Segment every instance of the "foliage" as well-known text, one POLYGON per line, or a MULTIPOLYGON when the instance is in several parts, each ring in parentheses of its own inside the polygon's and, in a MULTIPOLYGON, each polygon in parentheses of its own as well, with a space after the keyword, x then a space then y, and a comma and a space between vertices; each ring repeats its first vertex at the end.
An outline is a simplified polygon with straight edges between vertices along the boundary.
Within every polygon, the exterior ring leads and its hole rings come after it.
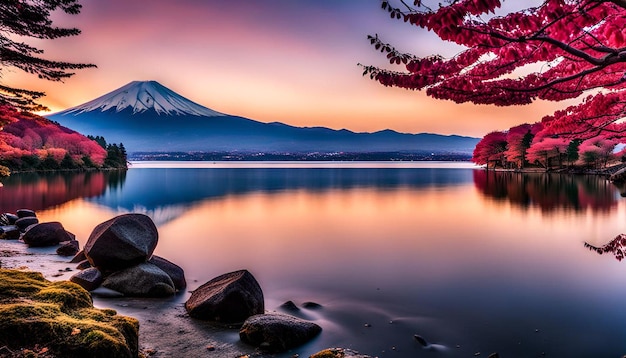
MULTIPOLYGON (((73 75, 70 71, 95 66, 91 64, 74 63, 50 60, 41 57, 42 50, 19 41, 23 38, 52 39, 78 35, 80 30, 73 28, 62 28, 54 26, 51 18, 52 12, 59 11, 73 15, 80 13, 81 6, 77 0, 3 0, 0 5, 0 78, 4 69, 14 67, 47 80, 56 81, 61 81, 73 75)), ((11 105, 22 110, 31 111, 37 111, 47 109, 35 101, 45 93, 30 90, 11 87, 0 83, 0 105, 11 105)))
POLYGON ((108 144, 106 150, 107 148, 107 155, 104 162, 104 167, 117 168, 125 168, 127 165, 127 153, 123 143, 118 144, 108 144))
POLYGON ((451 59, 437 55, 421 57, 401 52, 377 36, 368 36, 372 45, 386 55, 392 66, 400 66, 400 71, 373 66, 363 66, 365 74, 384 85, 425 91, 429 96, 461 102, 503 106, 528 104, 536 100, 560 101, 588 96, 581 102, 543 118, 543 137, 557 135, 561 137, 586 139, 599 136, 622 138, 626 125, 618 121, 626 114, 626 13, 626 0, 546 0, 539 6, 508 12, 500 9, 504 0, 458 0, 429 7, 430 1, 415 0, 412 7, 402 0, 382 1, 382 6, 392 17, 432 32, 441 39, 459 44, 463 50, 451 59))
POLYGON ((138 321, 132 318, 117 315, 114 310, 93 308, 90 294, 79 286, 68 281, 52 282, 46 281, 40 273, 0 269, 0 314, 3 318, 0 322, 0 345, 13 349, 30 348, 39 352, 47 352, 50 356, 83 357, 125 357, 138 356, 138 321))
POLYGON ((501 166, 504 159, 507 146, 507 138, 506 133, 497 131, 487 134, 476 146, 471 160, 480 165, 489 165, 489 163, 493 163, 494 167, 499 162, 501 166))
POLYGON ((14 170, 61 169, 94 168, 104 165, 107 152, 95 142, 74 131, 58 125, 42 117, 27 113, 19 112, 12 106, 0 106, 0 164, 14 170), (90 158, 86 162, 84 158, 90 158))

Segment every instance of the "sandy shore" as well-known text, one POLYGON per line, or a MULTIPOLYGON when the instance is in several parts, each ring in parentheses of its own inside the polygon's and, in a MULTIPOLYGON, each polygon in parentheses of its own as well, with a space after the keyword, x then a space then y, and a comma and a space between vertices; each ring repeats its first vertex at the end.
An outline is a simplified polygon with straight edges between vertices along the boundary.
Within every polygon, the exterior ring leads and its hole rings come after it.
MULTIPOLYGON (((120 314, 134 317, 140 321, 139 345, 142 352, 151 357, 236 357, 245 356, 264 357, 251 347, 239 342, 238 329, 217 326, 190 318, 186 314, 182 294, 171 298, 159 299, 137 298, 126 298, 106 299, 94 297, 94 307, 115 309, 120 314)), ((57 247, 41 248, 28 248, 23 242, 0 240, 0 263, 2 268, 39 271, 47 279, 53 281, 67 280, 76 272, 75 265, 67 263, 71 258, 59 256, 55 252, 57 247)))

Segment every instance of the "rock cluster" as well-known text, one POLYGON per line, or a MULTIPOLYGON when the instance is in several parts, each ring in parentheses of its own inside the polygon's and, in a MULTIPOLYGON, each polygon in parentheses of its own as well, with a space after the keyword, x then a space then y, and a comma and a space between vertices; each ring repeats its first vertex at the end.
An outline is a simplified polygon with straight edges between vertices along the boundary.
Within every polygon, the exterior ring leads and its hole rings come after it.
POLYGON ((78 263, 78 268, 82 270, 70 278, 70 281, 77 283, 86 289, 92 291, 101 286, 127 296, 150 297, 162 297, 172 295, 186 287, 186 282, 183 269, 166 259, 152 255, 158 243, 158 232, 156 226, 148 216, 141 214, 125 214, 113 218, 98 225, 92 232, 83 250, 76 255, 70 262, 78 263))
POLYGON ((226 323, 243 323, 239 332, 241 341, 269 352, 282 352, 306 343, 320 333, 322 329, 317 324, 284 314, 264 314, 264 297, 260 286, 252 274, 246 270, 241 270, 222 275, 212 279, 195 290, 185 304, 185 308, 190 316, 195 318, 226 323))
POLYGON ((0 239, 11 240, 16 240, 20 239, 30 247, 42 247, 61 245, 56 252, 63 256, 74 256, 79 249, 79 243, 73 234, 65 230, 62 224, 58 222, 48 222, 40 223, 36 213, 32 210, 28 209, 18 209, 15 214, 11 213, 0 214, 0 239))

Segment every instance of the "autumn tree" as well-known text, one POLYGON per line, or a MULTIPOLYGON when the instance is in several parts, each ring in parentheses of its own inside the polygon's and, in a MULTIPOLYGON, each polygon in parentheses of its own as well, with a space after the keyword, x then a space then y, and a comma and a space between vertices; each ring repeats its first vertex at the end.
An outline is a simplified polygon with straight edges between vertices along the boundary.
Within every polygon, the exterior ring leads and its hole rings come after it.
MULTIPOLYGON (((56 10, 72 15, 80 13, 81 7, 77 0, 2 0, 0 4, 0 79, 7 68, 13 67, 38 76, 39 78, 54 81, 61 81, 73 75, 71 71, 95 66, 91 64, 75 63, 52 60, 42 57, 43 50, 21 42, 21 38, 53 39, 78 35, 81 30, 74 28, 62 28, 54 25, 51 16, 56 10)), ((45 93, 26 89, 16 88, 0 82, 0 104, 8 104, 27 111, 37 111, 47 109, 35 101, 45 93)))
POLYGON ((507 147, 507 136, 505 132, 495 131, 486 135, 482 140, 477 143, 473 153, 472 161, 480 165, 486 165, 488 169, 490 162, 494 168, 498 165, 502 166, 504 162, 505 154, 507 147))
POLYGON ((393 18, 432 32, 443 40, 458 44, 462 49, 455 57, 447 58, 436 54, 420 57, 402 51, 378 36, 369 36, 370 43, 383 53, 391 63, 391 67, 363 66, 365 74, 384 85, 424 91, 431 97, 450 100, 460 103, 467 102, 503 106, 528 104, 536 100, 558 101, 579 99, 579 103, 544 118, 544 135, 575 136, 585 139, 603 134, 622 139, 626 125, 618 121, 626 114, 626 0, 545 0, 536 7, 516 4, 527 8, 516 11, 506 11, 501 8, 505 0, 456 0, 437 5, 437 1, 416 0, 411 7, 405 0, 382 1, 382 7, 393 18))

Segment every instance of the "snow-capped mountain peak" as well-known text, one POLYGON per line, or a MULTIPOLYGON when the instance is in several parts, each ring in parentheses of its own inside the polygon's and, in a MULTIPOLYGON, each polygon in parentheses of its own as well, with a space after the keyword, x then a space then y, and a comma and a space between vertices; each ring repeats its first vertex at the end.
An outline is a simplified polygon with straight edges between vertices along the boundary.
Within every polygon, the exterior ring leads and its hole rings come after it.
POLYGON ((226 115, 196 103, 174 92, 166 87, 155 81, 133 81, 126 85, 93 100, 58 113, 62 115, 75 115, 87 112, 98 111, 102 112, 112 110, 118 112, 130 108, 133 114, 149 111, 154 111, 160 115, 183 115, 206 116, 213 117, 226 115))

